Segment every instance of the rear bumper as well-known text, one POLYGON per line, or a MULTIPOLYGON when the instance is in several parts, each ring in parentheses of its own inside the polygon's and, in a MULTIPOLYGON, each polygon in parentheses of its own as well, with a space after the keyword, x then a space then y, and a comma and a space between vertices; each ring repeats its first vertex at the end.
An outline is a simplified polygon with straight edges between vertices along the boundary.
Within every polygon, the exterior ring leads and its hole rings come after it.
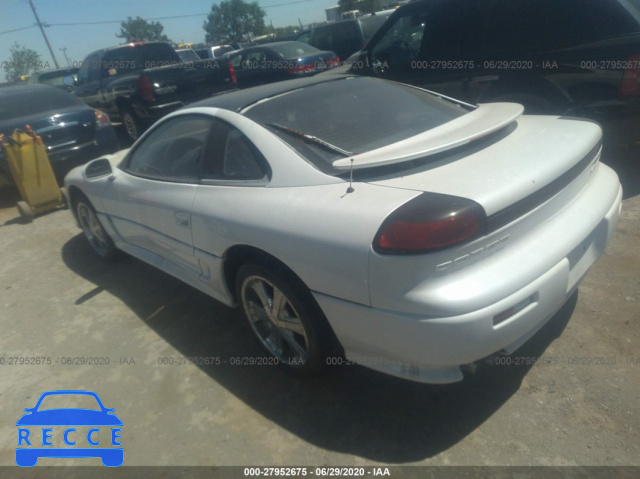
MULTIPOLYGON (((582 200, 569 205, 560 215, 541 227, 549 233, 538 236, 539 241, 563 233, 573 238, 565 256, 523 287, 482 303, 481 298, 476 298, 468 304, 483 304, 470 312, 438 317, 403 313, 364 306, 317 293, 314 294, 344 349, 346 358, 375 370, 414 381, 432 383, 447 383, 462 380, 462 373, 459 366, 479 360, 499 351, 513 352, 541 328, 563 305, 573 293, 588 270, 602 254, 616 226, 620 214, 622 190, 614 172, 604 165, 600 165, 601 170, 582 196, 582 200), (582 215, 575 222, 573 235, 558 227, 558 223, 582 215), (603 204, 597 201, 599 194, 614 189, 611 195, 601 194, 612 199, 603 204), (597 211, 586 212, 585 207, 597 205, 597 211), (598 220, 592 223, 593 215, 598 215, 598 220)), ((450 284, 451 288, 464 287, 464 295, 472 295, 468 285, 481 278, 469 273, 461 284, 450 284)), ((523 265, 495 263, 487 268, 499 268, 507 275, 523 265)), ((450 311, 459 310, 460 304, 455 295, 449 295, 450 311)), ((550 243, 538 242, 538 249, 549 249, 550 243)), ((446 310, 446 298, 441 297, 440 310, 446 310)), ((425 312, 429 310, 428 295, 424 295, 425 312)), ((539 253, 532 248, 527 251, 532 255, 539 253)))

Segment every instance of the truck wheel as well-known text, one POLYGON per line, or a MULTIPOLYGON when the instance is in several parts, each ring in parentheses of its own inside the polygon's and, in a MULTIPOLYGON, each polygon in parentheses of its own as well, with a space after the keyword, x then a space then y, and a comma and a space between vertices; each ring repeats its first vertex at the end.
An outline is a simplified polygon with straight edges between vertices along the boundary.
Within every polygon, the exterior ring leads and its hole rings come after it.
POLYGON ((141 124, 140 120, 133 110, 129 107, 123 107, 120 112, 123 124, 129 137, 134 141, 138 139, 142 131, 141 124))

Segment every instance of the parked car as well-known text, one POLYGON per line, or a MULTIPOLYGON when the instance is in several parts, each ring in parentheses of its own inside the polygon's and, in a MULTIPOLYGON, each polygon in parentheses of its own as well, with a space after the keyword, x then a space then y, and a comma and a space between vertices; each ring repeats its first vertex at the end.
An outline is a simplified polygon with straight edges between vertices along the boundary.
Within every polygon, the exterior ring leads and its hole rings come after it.
POLYGON ((208 59, 217 58, 223 55, 228 52, 235 50, 236 48, 230 45, 218 45, 216 46, 210 46, 199 48, 194 50, 198 56, 202 59, 208 59))
POLYGON ((183 48, 175 50, 182 62, 186 63, 189 62, 196 62, 202 59, 197 55, 193 49, 189 48, 183 48))
POLYGON ((352 64, 351 73, 377 76, 419 86, 473 103, 496 101, 511 101, 522 103, 529 113, 561 114, 591 118, 603 123, 606 128, 606 138, 615 141, 640 141, 640 3, 636 0, 570 0, 559 2, 552 0, 530 0, 514 2, 509 0, 420 0, 399 8, 370 40, 357 61, 352 64))
POLYGON ((73 91, 75 82, 77 81, 78 68, 73 67, 64 68, 39 71, 32 73, 29 77, 27 81, 28 84, 43 84, 62 88, 68 91, 73 91))
POLYGON ((242 88, 294 78, 299 76, 312 75, 335 67, 340 65, 340 58, 333 52, 319 50, 305 43, 288 41, 271 43, 247 48, 236 52, 227 53, 224 57, 232 64, 237 80, 238 87, 242 88))
POLYGON ((310 373, 346 358, 378 371, 421 382, 446 383, 462 379, 461 366, 500 351, 512 352, 534 334, 566 301, 605 248, 619 217, 622 191, 615 172, 599 162, 601 131, 597 123, 560 117, 522 116, 522 105, 502 103, 473 106, 406 85, 367 77, 313 76, 217 96, 167 116, 137 141, 129 151, 94 161, 71 172, 66 179, 71 208, 92 248, 104 259, 113 259, 121 250, 154 265, 228 305, 240 305, 272 362, 297 373, 310 373))
POLYGON ((230 90, 236 88, 234 75, 226 62, 212 63, 208 59, 195 62, 183 63, 178 55, 168 43, 158 42, 137 42, 96 51, 87 56, 80 67, 74 94, 90 106, 101 109, 107 113, 113 122, 122 121, 131 139, 136 139, 151 123, 186 104, 203 99, 213 94, 230 90))
POLYGON ((394 10, 387 10, 376 14, 329 23, 323 24, 302 32, 295 37, 296 41, 307 43, 321 50, 334 51, 342 60, 346 59, 362 48, 375 32, 380 27, 394 10))
MULTIPOLYGON (((61 182, 66 174, 74 167, 105 154, 113 153, 119 149, 116 135, 107 115, 100 111, 89 107, 62 89, 44 85, 17 85, 0 88, 0 133, 10 137, 16 128, 24 130, 27 124, 41 137, 57 178, 61 182)), ((13 184, 13 180, 6 160, 0 151, 0 172, 6 183, 13 184)))

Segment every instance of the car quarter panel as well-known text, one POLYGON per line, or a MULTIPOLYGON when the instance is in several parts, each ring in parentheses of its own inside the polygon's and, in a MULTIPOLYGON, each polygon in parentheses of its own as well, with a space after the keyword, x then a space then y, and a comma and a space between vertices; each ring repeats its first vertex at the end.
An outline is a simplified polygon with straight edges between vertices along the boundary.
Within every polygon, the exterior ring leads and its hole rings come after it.
POLYGON ((339 184, 299 187, 275 188, 236 186, 201 185, 197 191, 193 209, 193 237, 197 255, 199 251, 207 269, 213 272, 211 282, 212 294, 218 298, 226 298, 230 302, 230 294, 221 275, 221 264, 226 251, 234 245, 248 245, 264 251, 278 259, 295 272, 311 290, 366 305, 370 304, 368 277, 369 252, 373 238, 385 217, 398 206, 416 196, 417 192, 357 183, 354 193, 347 193, 348 183, 339 184))

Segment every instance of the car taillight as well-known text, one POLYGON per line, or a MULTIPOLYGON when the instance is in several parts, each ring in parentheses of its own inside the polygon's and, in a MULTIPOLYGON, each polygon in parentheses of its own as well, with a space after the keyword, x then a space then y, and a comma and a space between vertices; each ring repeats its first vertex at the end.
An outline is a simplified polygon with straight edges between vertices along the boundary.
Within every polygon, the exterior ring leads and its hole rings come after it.
POLYGON ((95 109, 96 125, 98 129, 106 127, 110 125, 110 121, 108 116, 103 112, 95 109))
POLYGON ((337 57, 327 60, 327 67, 330 68, 341 65, 340 64, 340 58, 338 57, 337 57))
POLYGON ((484 234, 486 230, 486 214, 482 206, 471 200, 453 196, 430 193, 422 193, 421 195, 404 204, 389 215, 378 230, 372 246, 375 251, 382 254, 420 254, 453 246, 484 234))
POLYGON ((228 67, 231 78, 232 83, 237 86, 237 79, 233 65, 229 60, 228 64, 228 67))
POLYGON ((640 95, 640 54, 637 53, 630 56, 626 62, 628 67, 625 69, 621 85, 620 92, 620 96, 636 96, 640 95))
POLYGON ((315 69, 315 65, 309 65, 299 64, 294 67, 287 70, 288 73, 293 74, 304 74, 310 72, 315 69))
POLYGON ((138 84, 139 92, 142 99, 146 101, 154 101, 154 95, 153 88, 148 76, 143 76, 139 79, 138 84))

